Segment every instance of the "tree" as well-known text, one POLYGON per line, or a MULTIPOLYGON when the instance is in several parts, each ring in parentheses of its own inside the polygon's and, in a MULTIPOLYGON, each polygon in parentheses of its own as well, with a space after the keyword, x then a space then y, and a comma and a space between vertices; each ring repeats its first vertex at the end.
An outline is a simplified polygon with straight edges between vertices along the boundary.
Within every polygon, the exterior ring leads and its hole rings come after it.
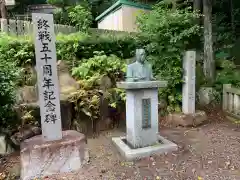
POLYGON ((213 48, 212 29, 212 0, 203 0, 203 5, 204 23, 204 64, 203 71, 206 79, 210 84, 214 83, 215 73, 215 61, 213 55, 213 48))
MULTIPOLYGON (((201 12, 201 6, 202 8, 201 4, 202 6, 202 0, 193 0, 193 10, 196 11, 201 12)), ((201 23, 201 19, 199 18, 198 17, 197 22, 200 24, 201 23)))
POLYGON ((7 19, 7 12, 6 7, 5 0, 0 0, 0 6, 1 18, 6 19, 7 19))

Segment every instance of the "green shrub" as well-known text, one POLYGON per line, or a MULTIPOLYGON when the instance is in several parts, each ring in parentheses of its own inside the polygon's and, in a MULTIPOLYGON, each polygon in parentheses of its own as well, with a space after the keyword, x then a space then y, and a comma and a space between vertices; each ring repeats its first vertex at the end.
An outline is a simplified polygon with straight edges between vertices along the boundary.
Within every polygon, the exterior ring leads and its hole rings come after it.
POLYGON ((225 84, 232 84, 233 86, 240 87, 240 81, 239 76, 240 78, 240 72, 236 67, 234 63, 228 60, 223 60, 220 65, 222 69, 217 71, 216 82, 215 81, 216 90, 220 92, 222 92, 222 85, 225 84))
MULTIPOLYGON (((17 85, 18 79, 19 73, 20 75, 20 70, 12 60, 13 59, 9 59, 6 55, 0 53, 0 127, 2 128, 6 128, 11 124, 13 116, 13 106, 15 102, 15 97, 16 93, 15 92, 17 85)), ((16 121, 15 124, 16 126, 16 121)))
MULTIPOLYGON (((92 118, 96 118, 99 113, 97 104, 100 97, 98 80, 105 74, 109 76, 115 82, 121 79, 125 70, 125 66, 126 64, 123 58, 129 58, 133 56, 136 45, 136 41, 135 38, 128 35, 115 36, 103 34, 91 35, 81 32, 68 35, 59 34, 57 35, 56 50, 58 60, 63 60, 68 62, 74 66, 74 74, 76 78, 82 79, 81 85, 82 89, 72 95, 70 100, 75 103, 77 109, 89 116, 90 114, 92 118), (85 68, 89 68, 89 71, 84 75, 81 70, 85 68), (105 54, 96 54, 96 51, 103 51, 105 54), (88 107, 90 103, 92 107, 88 107)), ((24 68, 26 64, 35 65, 34 45, 31 37, 29 36, 18 37, 8 36, 5 34, 0 34, 0 55, 8 62, 14 63, 14 68, 12 68, 13 72, 17 72, 16 67, 24 68)), ((109 92, 110 105, 116 107, 118 101, 124 100, 125 96, 124 92, 113 87, 109 92)), ((13 80, 10 82, 19 82, 14 80, 15 74, 12 74, 12 71, 9 71, 6 81, 10 81, 11 77, 13 80)), ((10 91, 6 88, 3 94, 12 97, 10 91)), ((7 98, 11 102, 7 103, 10 108, 15 99, 7 98)), ((22 81, 19 85, 24 85, 27 83, 22 81)), ((12 91, 16 84, 12 84, 12 91)), ((4 73, 6 73, 5 69, 2 68, 4 73)), ((6 109, 9 107, 3 107, 2 108, 6 109)), ((4 114, 2 115, 8 117, 4 114)), ((7 110, 3 112, 7 112, 7 110)))
POLYGON ((68 12, 70 21, 71 21, 71 25, 75 26, 76 27, 80 30, 82 31, 86 31, 90 26, 92 23, 93 18, 91 13, 90 10, 80 5, 79 5, 69 8, 68 12))
POLYGON ((126 62, 123 60, 114 55, 112 55, 108 56, 103 53, 105 52, 100 52, 96 51, 95 53, 94 51, 94 57, 87 59, 83 59, 79 66, 75 67, 72 71, 72 75, 78 78, 83 79, 88 79, 94 76, 98 76, 99 77, 105 75, 109 76, 114 82, 119 81, 120 78, 124 76, 124 74, 126 71, 126 62))
MULTIPOLYGON (((92 35, 91 36, 85 33, 79 32, 68 35, 58 34, 56 38, 57 39, 56 46, 57 56, 58 60, 63 60, 71 62, 74 65, 78 61, 82 59, 90 58, 94 56, 94 51, 104 51, 106 55, 112 54, 117 56, 121 58, 129 58, 133 56, 136 45, 135 38, 126 35, 124 36, 117 37, 110 35, 100 35, 96 36, 92 35)), ((0 49, 1 53, 6 54, 10 57, 14 58, 15 62, 20 66, 28 63, 35 64, 34 49, 32 38, 28 36, 18 37, 14 37, 8 36, 4 34, 0 34, 0 49)))
POLYGON ((145 14, 138 17, 138 24, 144 36, 142 38, 144 44, 149 54, 148 59, 153 65, 153 71, 156 76, 166 79, 168 82, 168 87, 163 90, 159 95, 163 98, 167 98, 169 106, 169 111, 179 111, 182 98, 181 92, 182 88, 182 65, 183 53, 191 48, 195 47, 196 43, 194 42, 198 42, 201 29, 195 22, 196 18, 200 16, 192 11, 188 8, 180 10, 178 9, 175 10, 167 8, 164 3, 160 2, 154 6, 151 13, 145 14))
MULTIPOLYGON (((76 97, 81 97, 82 101, 77 101, 80 99, 73 99, 77 96, 71 98, 74 103, 75 101, 76 107, 80 108, 83 113, 88 116, 94 114, 89 109, 90 101, 84 106, 82 102, 88 100, 84 95, 88 96, 89 93, 83 93, 84 91, 94 93, 95 91, 95 98, 100 96, 99 92, 95 90, 100 88, 100 81, 103 76, 107 75, 111 80, 113 88, 107 89, 108 93, 104 95, 109 101, 109 106, 115 107, 121 103, 125 100, 125 93, 121 90, 115 88, 115 83, 118 81, 123 80, 126 69, 126 63, 121 59, 114 55, 107 56, 102 52, 94 52, 94 57, 87 59, 82 60, 79 65, 72 70, 72 75, 76 78, 81 80, 79 82, 81 86, 81 96, 79 95, 76 97)), ((99 110, 96 111, 99 112, 99 110)), ((95 115, 96 118, 96 112, 95 115)), ((96 105, 95 106, 96 109, 96 105)))

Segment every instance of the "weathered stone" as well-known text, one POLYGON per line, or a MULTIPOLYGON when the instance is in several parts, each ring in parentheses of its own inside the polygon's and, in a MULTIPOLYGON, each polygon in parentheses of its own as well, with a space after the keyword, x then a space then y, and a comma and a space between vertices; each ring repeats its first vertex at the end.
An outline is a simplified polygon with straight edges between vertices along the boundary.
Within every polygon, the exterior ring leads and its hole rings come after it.
POLYGON ((20 143, 25 140, 29 138, 33 137, 37 135, 40 135, 41 133, 41 129, 38 127, 31 126, 29 125, 30 126, 25 125, 25 127, 21 128, 20 131, 12 135, 11 138, 12 142, 17 146, 20 146, 20 143))
POLYGON ((22 166, 21 172, 21 176, 22 180, 29 180, 55 174, 69 172, 79 170, 85 163, 89 161, 89 156, 88 151, 86 145, 86 139, 84 135, 79 133, 75 131, 63 131, 63 139, 55 141, 50 141, 46 142, 42 140, 42 136, 41 135, 25 140, 21 145, 21 168, 22 166))
POLYGON ((21 73, 23 73, 22 75, 24 78, 24 84, 28 86, 34 86, 37 82, 37 73, 35 67, 31 66, 33 65, 28 64, 24 66, 24 71, 21 73))
POLYGON ((12 179, 17 179, 15 180, 20 179, 21 173, 21 167, 20 163, 16 163, 9 169, 8 173, 9 172, 10 177, 12 177, 12 179))
POLYGON ((217 92, 211 87, 201 87, 199 90, 198 94, 199 104, 203 106, 208 105, 212 102, 214 101, 214 94, 217 92))
POLYGON ((22 87, 17 90, 16 99, 16 104, 31 103, 36 102, 38 101, 37 88, 36 90, 35 86, 25 86, 23 87, 22 87))
POLYGON ((14 150, 10 144, 7 138, 7 135, 1 134, 0 137, 0 155, 5 155, 13 152, 14 150))
POLYGON ((72 103, 66 100, 61 100, 60 103, 61 115, 62 125, 62 129, 65 130, 69 130, 71 129, 71 125, 72 121, 73 113, 72 114, 73 108, 74 108, 72 103))
POLYGON ((16 113, 18 120, 22 122, 22 124, 24 124, 29 123, 24 121, 28 121, 27 120, 23 118, 26 112, 30 112, 31 116, 35 119, 31 119, 37 121, 40 125, 40 109, 38 103, 34 102, 32 103, 24 103, 19 105, 15 105, 14 109, 16 113))
POLYGON ((72 92, 75 92, 78 88, 79 90, 79 85, 74 78, 70 75, 69 71, 69 67, 68 66, 64 61, 60 60, 59 59, 57 66, 58 64, 58 74, 60 90, 60 94, 68 94, 72 92))
POLYGON ((98 131, 105 130, 109 129, 112 123, 112 119, 110 119, 109 114, 109 102, 107 98, 108 94, 108 89, 111 88, 112 84, 111 80, 108 76, 104 75, 100 80, 99 85, 100 83, 100 90, 102 90, 102 96, 100 98, 100 118, 99 129, 96 130, 98 131))
POLYGON ((189 114, 177 113, 169 114, 167 117, 167 121, 166 123, 171 126, 175 127, 179 126, 188 127, 192 127, 200 125, 205 121, 207 120, 207 116, 205 112, 203 111, 195 111, 197 112, 193 114, 189 114))

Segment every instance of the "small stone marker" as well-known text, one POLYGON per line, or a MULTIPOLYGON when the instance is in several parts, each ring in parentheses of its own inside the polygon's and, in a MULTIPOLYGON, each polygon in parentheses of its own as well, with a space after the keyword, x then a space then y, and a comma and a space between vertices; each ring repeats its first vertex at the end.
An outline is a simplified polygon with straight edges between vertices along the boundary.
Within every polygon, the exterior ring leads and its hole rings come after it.
POLYGON ((182 110, 184 114, 191 114, 195 113, 195 86, 196 78, 195 74, 196 60, 196 52, 194 51, 187 51, 185 54, 183 61, 184 76, 183 93, 182 106, 182 110))
POLYGON ((39 96, 40 110, 42 130, 42 133, 44 140, 49 141, 58 140, 62 139, 62 132, 61 117, 60 108, 59 89, 59 85, 57 73, 57 67, 56 52, 55 39, 53 18, 53 14, 44 14, 32 13, 33 28, 34 38, 35 43, 36 65, 37 72, 38 78, 38 86, 39 96))

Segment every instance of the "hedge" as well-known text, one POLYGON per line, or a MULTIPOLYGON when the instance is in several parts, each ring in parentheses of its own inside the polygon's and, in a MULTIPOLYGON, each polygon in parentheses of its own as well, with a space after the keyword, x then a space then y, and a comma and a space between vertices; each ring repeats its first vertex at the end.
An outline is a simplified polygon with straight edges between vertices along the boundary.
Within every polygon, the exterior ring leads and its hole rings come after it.
MULTIPOLYGON (((90 58, 94 56, 94 51, 104 51, 106 55, 112 54, 125 59, 130 58, 134 55, 134 51, 136 47, 136 41, 134 37, 129 35, 113 36, 115 35, 107 35, 105 34, 96 36, 82 33, 75 33, 70 35, 65 35, 59 34, 56 39, 57 39, 56 44, 57 56, 58 60, 74 61, 78 61, 84 58, 90 58)), ((9 60, 13 60, 17 62, 18 66, 22 66, 30 63, 35 64, 34 45, 31 37, 27 36, 23 37, 13 37, 1 34, 0 35, 0 53, 5 54, 9 60)))

